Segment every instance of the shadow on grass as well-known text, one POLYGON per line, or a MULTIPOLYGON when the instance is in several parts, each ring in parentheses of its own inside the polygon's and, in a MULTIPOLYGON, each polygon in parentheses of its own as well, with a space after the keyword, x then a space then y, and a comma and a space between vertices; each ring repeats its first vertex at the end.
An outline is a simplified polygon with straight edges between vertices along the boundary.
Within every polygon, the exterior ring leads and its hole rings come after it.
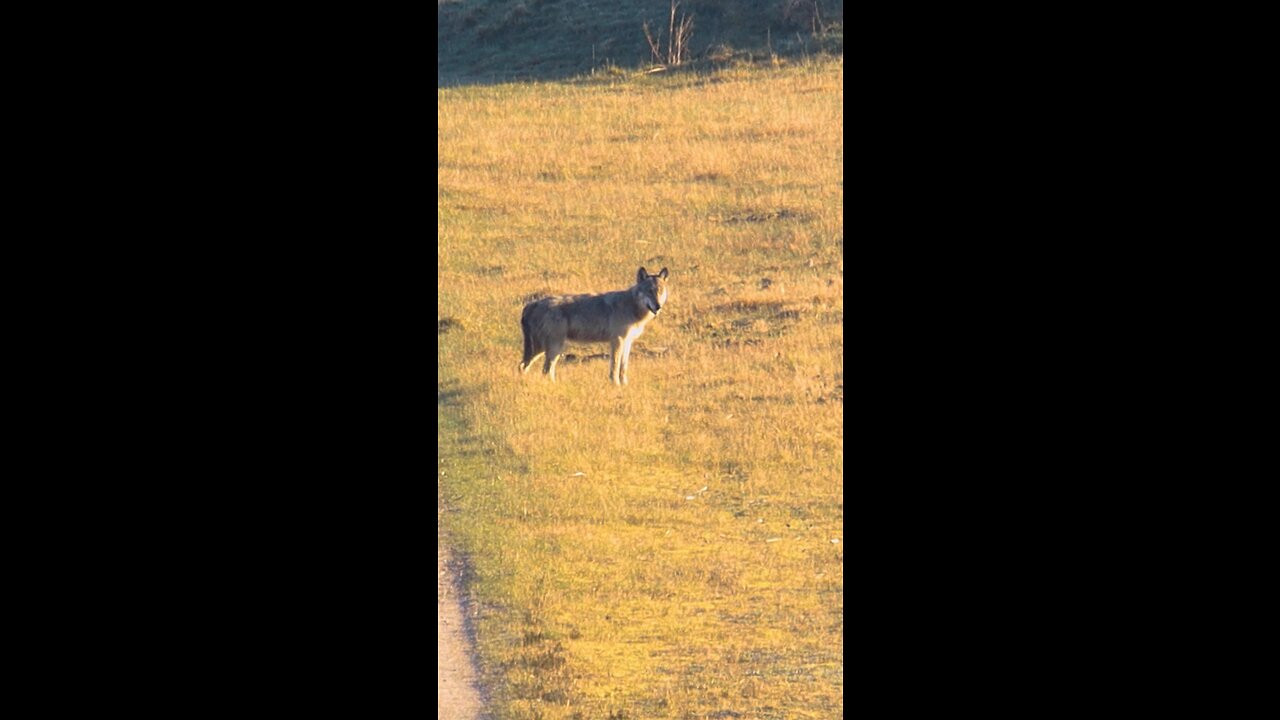
POLYGON ((438 383, 438 406, 459 404, 469 393, 455 382, 453 383, 447 382, 442 384, 438 383))
POLYGON ((496 463, 524 473, 528 469, 516 459, 515 452, 505 440, 475 424, 468 414, 468 403, 480 400, 482 388, 463 385, 454 379, 439 379, 437 386, 438 414, 438 447, 441 466, 448 460, 460 461, 468 471, 488 470, 496 463))

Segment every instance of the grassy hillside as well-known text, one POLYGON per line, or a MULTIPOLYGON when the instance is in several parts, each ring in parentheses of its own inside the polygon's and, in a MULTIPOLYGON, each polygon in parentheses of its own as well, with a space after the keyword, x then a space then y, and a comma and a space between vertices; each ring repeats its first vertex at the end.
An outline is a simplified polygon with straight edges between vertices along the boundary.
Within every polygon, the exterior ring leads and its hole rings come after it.
POLYGON ((843 60, 768 68, 738 66, 707 73, 610 76, 569 83, 475 85, 438 90, 438 418, 440 531, 468 562, 464 579, 472 596, 481 672, 499 718, 831 718, 843 713, 843 315, 843 60), (600 292, 628 287, 640 266, 670 271, 671 294, 663 311, 635 344, 628 388, 609 385, 603 346, 572 346, 554 384, 536 371, 521 377, 520 307, 528 298, 547 293, 600 292))
MULTIPOLYGON (((669 26, 670 0, 641 0, 622 2, 599 0, 438 0, 438 72, 440 84, 479 80, 564 77, 612 67, 632 69, 650 61, 651 55, 643 30, 646 20, 656 36, 669 26)), ((683 0, 677 13, 694 17, 689 59, 694 66, 704 67, 744 61, 771 61, 771 55, 787 58, 843 53, 843 0, 683 0)))

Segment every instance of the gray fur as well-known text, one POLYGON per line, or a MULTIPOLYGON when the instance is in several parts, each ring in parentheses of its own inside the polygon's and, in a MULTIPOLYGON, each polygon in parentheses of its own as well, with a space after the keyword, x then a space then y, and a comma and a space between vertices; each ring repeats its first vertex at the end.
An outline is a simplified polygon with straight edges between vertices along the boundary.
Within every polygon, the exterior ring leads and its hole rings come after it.
POLYGON ((667 267, 652 276, 642 266, 637 273, 637 284, 628 289, 595 295, 584 294, 547 297, 526 304, 522 312, 521 321, 524 343, 524 356, 519 368, 526 373, 538 355, 545 355, 543 372, 555 380, 555 365, 563 353, 566 340, 582 343, 610 342, 611 356, 609 379, 616 384, 626 385, 630 353, 633 342, 660 311, 667 298, 667 267))

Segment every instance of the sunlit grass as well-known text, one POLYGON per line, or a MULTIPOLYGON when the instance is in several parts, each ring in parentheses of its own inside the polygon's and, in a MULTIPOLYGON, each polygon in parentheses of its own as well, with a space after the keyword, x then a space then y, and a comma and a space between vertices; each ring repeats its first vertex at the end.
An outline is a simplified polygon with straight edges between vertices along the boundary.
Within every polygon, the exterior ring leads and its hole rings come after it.
MULTIPOLYGON (((835 62, 772 71, 738 70, 711 75, 446 89, 438 93, 438 317, 450 323, 439 337, 440 483, 447 537, 469 559, 482 673, 502 718, 709 717, 837 717, 843 709, 843 63, 835 62), (628 287, 640 266, 670 269, 671 294, 662 314, 636 343, 626 389, 608 384, 606 360, 561 361, 555 385, 535 371, 520 377, 520 307, 533 293, 600 292, 628 287)), ((579 357, 607 351, 604 346, 569 346, 579 357)))

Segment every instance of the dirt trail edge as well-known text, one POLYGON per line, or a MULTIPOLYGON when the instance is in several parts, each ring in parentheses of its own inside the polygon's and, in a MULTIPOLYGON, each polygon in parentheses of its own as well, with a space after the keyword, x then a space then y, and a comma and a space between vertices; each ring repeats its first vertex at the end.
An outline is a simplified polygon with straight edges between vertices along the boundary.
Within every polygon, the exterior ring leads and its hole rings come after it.
POLYGON ((437 539, 438 669, 438 691, 437 714, 438 720, 479 720, 486 717, 477 687, 476 672, 472 660, 472 650, 464 621, 463 610, 448 551, 437 539))

